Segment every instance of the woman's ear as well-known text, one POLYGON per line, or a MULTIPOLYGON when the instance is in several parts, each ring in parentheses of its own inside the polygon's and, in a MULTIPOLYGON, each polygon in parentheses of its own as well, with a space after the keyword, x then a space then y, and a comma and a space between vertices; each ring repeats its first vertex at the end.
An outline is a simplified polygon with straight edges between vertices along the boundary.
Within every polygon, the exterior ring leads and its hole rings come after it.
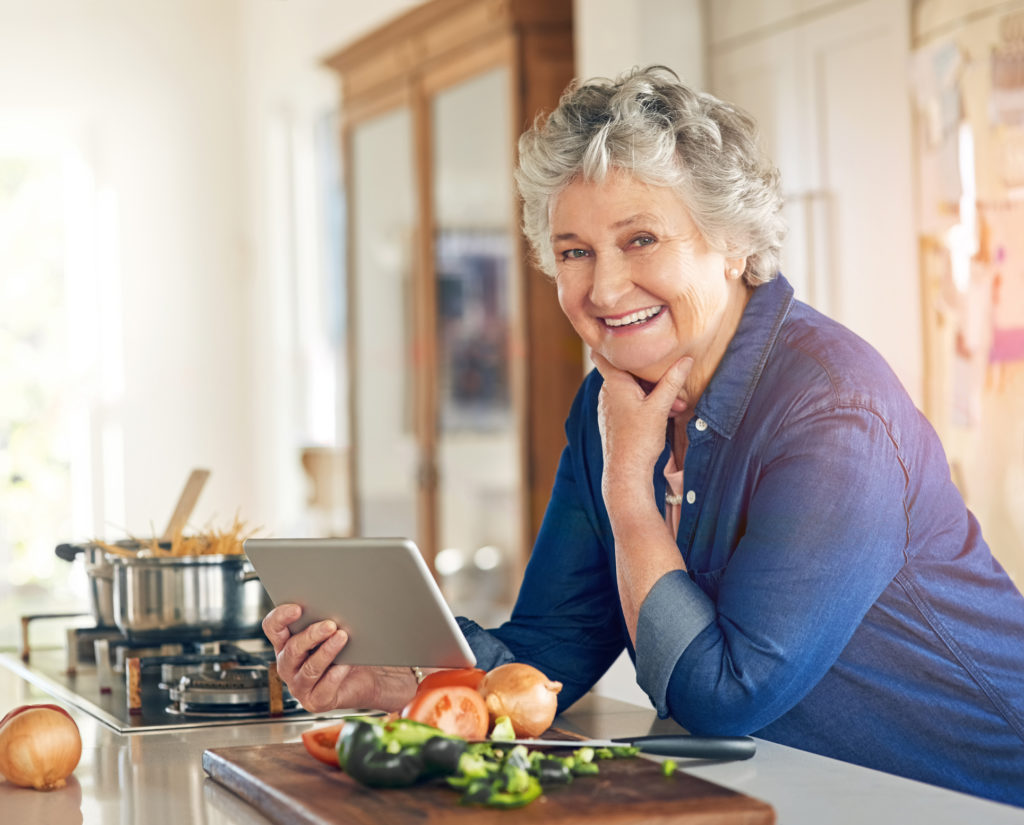
POLYGON ((745 271, 746 265, 746 256, 739 258, 730 258, 726 259, 726 273, 729 278, 736 279, 742 277, 745 271))

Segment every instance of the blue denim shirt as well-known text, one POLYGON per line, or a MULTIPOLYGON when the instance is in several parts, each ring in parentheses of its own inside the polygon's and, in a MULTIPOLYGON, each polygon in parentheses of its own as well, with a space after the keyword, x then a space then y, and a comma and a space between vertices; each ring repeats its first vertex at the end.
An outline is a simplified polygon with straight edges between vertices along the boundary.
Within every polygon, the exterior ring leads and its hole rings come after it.
MULTIPOLYGON (((529 662, 564 684, 560 706, 569 706, 595 683, 625 646, 636 664, 638 682, 662 716, 670 715, 693 734, 746 734, 959 790, 1024 805, 1024 599, 994 558, 953 482, 939 439, 880 355, 854 334, 795 299, 782 276, 754 290, 736 334, 689 422, 678 545, 687 569, 660 578, 640 610, 635 651, 630 644, 617 595, 613 535, 601 496, 602 452, 595 407, 602 378, 594 371, 585 379, 566 422, 567 440, 549 505, 510 620, 491 632, 463 619, 459 621, 483 668, 514 659, 529 662)), ((663 503, 668 444, 653 476, 657 496, 663 503)))

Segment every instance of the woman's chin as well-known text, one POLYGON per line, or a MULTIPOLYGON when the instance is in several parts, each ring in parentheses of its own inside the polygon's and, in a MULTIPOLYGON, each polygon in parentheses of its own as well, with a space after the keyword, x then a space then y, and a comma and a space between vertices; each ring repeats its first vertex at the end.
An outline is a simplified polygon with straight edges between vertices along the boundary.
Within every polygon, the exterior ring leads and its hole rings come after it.
POLYGON ((668 370, 684 353, 675 348, 669 351, 660 346, 652 353, 649 348, 631 347, 603 348, 596 350, 606 358, 613 367, 624 372, 628 372, 641 382, 647 382, 652 386, 658 382, 668 370))
POLYGON ((674 361, 668 361, 667 363, 659 362, 655 364, 641 364, 619 367, 634 376, 647 393, 659 382, 674 361))

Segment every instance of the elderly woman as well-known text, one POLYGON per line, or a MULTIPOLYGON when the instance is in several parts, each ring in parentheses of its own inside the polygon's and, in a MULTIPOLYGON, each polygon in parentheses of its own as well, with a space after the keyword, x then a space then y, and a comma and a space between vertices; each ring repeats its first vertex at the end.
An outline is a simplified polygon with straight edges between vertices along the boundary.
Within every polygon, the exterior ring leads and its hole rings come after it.
MULTIPOLYGON (((625 647, 636 664, 637 680, 657 710, 696 734, 747 734, 975 794, 1024 806, 1024 599, 996 562, 952 481, 940 441, 881 357, 866 342, 798 300, 776 268, 784 231, 777 171, 758 151, 753 121, 730 105, 687 88, 668 70, 656 68, 571 87, 549 118, 522 136, 517 177, 527 235, 542 266, 554 278, 560 304, 598 367, 585 378, 566 422, 567 440, 549 506, 509 622, 490 630, 459 620, 482 668, 514 660, 529 662, 563 683, 562 708, 590 689, 625 647)), ((291 691, 310 709, 347 706, 403 707, 416 688, 409 671, 330 666, 346 635, 329 622, 289 635, 300 608, 283 605, 263 623, 291 691)))

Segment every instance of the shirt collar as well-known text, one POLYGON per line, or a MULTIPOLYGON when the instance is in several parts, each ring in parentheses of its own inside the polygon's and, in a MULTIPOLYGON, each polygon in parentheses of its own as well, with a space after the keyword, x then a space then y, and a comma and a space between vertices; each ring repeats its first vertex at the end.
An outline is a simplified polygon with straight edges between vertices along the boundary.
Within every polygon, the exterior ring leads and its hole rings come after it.
POLYGON ((720 363, 697 404, 695 414, 706 421, 715 431, 728 438, 734 435, 746 411, 751 395, 760 378, 770 351, 792 306, 794 290, 786 279, 779 273, 773 280, 754 288, 735 333, 720 363))

